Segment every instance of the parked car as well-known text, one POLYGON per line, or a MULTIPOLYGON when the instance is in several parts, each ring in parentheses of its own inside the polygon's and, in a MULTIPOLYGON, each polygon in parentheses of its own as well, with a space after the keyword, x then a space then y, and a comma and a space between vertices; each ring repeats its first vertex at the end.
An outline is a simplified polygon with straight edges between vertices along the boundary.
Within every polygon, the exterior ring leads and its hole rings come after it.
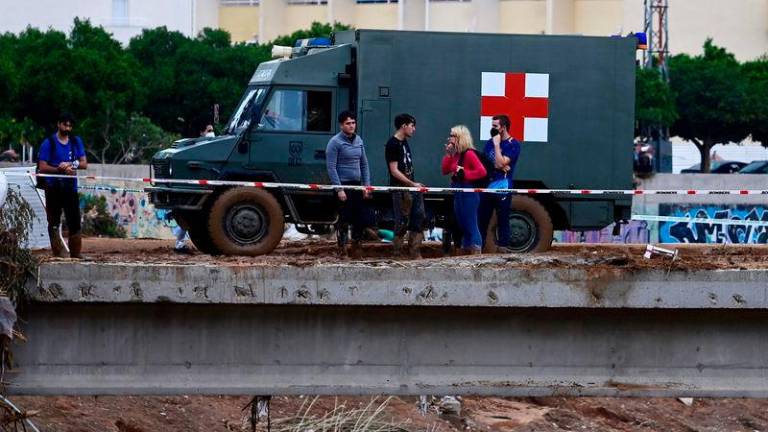
POLYGON ((768 174, 768 160, 758 160, 751 163, 742 168, 738 173, 743 174, 768 174))
MULTIPOLYGON (((738 172, 744 167, 748 165, 747 163, 736 161, 711 161, 710 173, 715 174, 728 174, 738 172)), ((696 164, 688 168, 682 170, 681 173, 701 173, 701 168, 700 164, 696 164)))

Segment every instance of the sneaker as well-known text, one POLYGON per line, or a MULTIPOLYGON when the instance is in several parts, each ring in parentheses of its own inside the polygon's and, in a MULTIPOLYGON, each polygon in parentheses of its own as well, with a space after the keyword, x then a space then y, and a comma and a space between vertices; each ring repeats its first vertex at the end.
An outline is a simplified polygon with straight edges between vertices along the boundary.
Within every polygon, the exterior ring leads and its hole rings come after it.
POLYGON ((181 247, 176 247, 173 249, 174 253, 180 254, 191 255, 192 253, 191 249, 185 245, 181 247))

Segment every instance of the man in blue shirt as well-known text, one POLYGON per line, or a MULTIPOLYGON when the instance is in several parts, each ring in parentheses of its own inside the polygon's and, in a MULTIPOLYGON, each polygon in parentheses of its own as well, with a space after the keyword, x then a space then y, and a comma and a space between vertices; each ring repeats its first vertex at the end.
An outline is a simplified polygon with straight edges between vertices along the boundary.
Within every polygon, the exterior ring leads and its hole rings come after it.
MULTIPOLYGON (((514 169, 520 154, 520 143, 514 138, 510 136, 509 131, 511 123, 509 117, 505 115, 495 115, 492 120, 491 138, 486 143, 483 151, 486 156, 494 162, 494 170, 490 177, 491 184, 502 184, 506 188, 512 188, 514 169)), ((496 252, 512 252, 509 248, 510 229, 509 222, 511 207, 511 193, 482 193, 478 213, 478 222, 484 246, 485 247, 487 232, 491 217, 495 210, 497 217, 496 252)))
MULTIPOLYGON (((53 255, 59 257, 63 257, 64 251, 64 246, 59 235, 59 227, 62 211, 65 215, 68 231, 68 241, 71 258, 81 258, 82 241, 81 232, 81 219, 76 179, 52 178, 45 178, 46 213, 48 222, 48 229, 53 255)), ((57 123, 57 132, 44 140, 40 147, 38 155, 38 172, 45 174, 56 174, 76 177, 76 169, 87 169, 87 161, 82 141, 71 133, 75 120, 68 112, 59 116, 57 123)))

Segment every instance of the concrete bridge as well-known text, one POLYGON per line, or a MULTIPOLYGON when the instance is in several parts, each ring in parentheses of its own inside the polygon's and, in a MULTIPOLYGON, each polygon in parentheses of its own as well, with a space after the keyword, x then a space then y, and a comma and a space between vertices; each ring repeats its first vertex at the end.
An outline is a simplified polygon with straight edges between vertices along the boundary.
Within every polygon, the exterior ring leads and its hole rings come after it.
POLYGON ((416 263, 343 263, 307 267, 273 266, 156 265, 58 261, 44 264, 28 291, 34 301, 26 308, 22 329, 29 341, 14 346, 16 366, 10 377, 12 394, 426 394, 696 396, 768 397, 768 270, 675 271, 613 269, 604 262, 581 262, 579 266, 536 267, 536 257, 510 264, 502 257, 426 260, 416 263))

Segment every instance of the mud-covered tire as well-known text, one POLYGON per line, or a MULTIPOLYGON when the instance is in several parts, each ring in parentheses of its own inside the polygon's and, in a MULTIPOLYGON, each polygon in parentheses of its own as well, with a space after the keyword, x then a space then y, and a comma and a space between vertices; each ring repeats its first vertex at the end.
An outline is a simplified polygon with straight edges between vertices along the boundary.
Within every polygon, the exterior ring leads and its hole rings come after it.
MULTIPOLYGON (((553 240, 553 223, 547 210, 540 202, 528 196, 513 196, 511 202, 509 249, 517 253, 532 252, 544 252, 550 248, 553 240)), ((486 245, 494 245, 497 222, 495 213, 486 234, 486 245)))
POLYGON ((208 233, 207 220, 202 218, 200 215, 186 215, 182 216, 177 216, 177 222, 182 228, 186 227, 189 237, 196 249, 202 253, 213 255, 220 255, 221 251, 214 246, 208 233))
POLYGON ((281 239, 284 231, 284 215, 280 205, 273 195, 264 190, 249 188, 233 188, 222 193, 213 204, 208 219, 208 233, 214 246, 224 254, 229 255, 240 255, 255 256, 270 253, 277 246, 281 239))

